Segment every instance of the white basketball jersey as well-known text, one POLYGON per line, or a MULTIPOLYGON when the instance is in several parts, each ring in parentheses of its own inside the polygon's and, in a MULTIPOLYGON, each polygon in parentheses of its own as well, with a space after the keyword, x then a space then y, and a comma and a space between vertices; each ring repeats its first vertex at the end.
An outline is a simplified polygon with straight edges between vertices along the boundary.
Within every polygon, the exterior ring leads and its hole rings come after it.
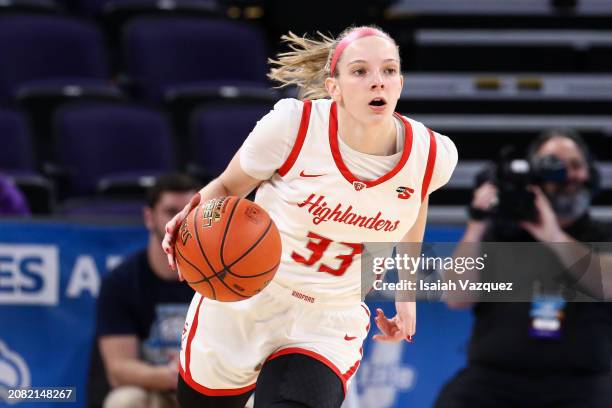
POLYGON ((331 100, 305 101, 297 139, 285 163, 270 179, 263 182, 257 192, 255 201, 268 211, 281 233, 283 249, 281 263, 274 282, 295 290, 294 295, 314 304, 321 301, 338 303, 359 302, 361 295, 361 242, 396 242, 401 240, 415 223, 422 201, 426 198, 436 159, 436 135, 420 123, 395 114, 403 122, 405 140, 402 156, 394 169, 376 180, 366 181, 357 179, 346 166, 339 151, 336 106, 331 100))

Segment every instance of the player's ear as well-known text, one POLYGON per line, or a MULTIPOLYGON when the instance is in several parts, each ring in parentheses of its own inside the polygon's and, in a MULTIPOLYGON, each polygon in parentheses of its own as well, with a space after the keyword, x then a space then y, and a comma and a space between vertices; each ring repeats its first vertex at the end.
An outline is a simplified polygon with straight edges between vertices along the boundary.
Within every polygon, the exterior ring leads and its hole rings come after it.
POLYGON ((325 81, 325 87, 328 93, 334 101, 339 102, 340 102, 341 98, 341 91, 336 78, 328 77, 325 81))

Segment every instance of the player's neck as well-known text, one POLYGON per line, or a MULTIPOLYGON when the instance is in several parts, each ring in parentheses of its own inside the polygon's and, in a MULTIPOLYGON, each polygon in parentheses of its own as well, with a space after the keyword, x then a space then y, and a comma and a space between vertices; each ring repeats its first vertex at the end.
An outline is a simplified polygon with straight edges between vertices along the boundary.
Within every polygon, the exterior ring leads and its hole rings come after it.
POLYGON ((152 234, 148 239, 147 256, 150 265, 154 273, 160 278, 164 280, 178 280, 178 274, 169 267, 167 257, 161 248, 161 244, 157 238, 152 234))
POLYGON ((338 133, 340 138, 350 147, 354 150, 371 155, 386 156, 396 153, 396 148, 397 132, 393 116, 388 118, 388 120, 372 126, 366 126, 361 122, 357 120, 344 110, 339 108, 338 113, 338 133))

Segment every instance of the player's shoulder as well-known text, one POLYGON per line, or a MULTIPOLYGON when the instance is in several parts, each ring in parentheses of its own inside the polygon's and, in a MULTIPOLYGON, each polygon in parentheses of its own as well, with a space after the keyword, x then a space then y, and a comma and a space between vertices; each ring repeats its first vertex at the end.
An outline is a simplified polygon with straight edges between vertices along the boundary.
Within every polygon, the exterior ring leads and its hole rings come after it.
POLYGON ((423 123, 419 121, 405 115, 400 115, 410 126, 414 135, 421 138, 426 136, 429 137, 429 132, 431 129, 429 128, 423 123))
POLYGON ((321 99, 303 100, 298 99, 294 98, 283 98, 277 102, 274 106, 274 111, 279 111, 297 113, 301 113, 303 109, 306 102, 307 102, 311 105, 311 109, 316 110, 328 110, 333 100, 325 98, 321 99))
POLYGON ((436 137, 436 142, 449 143, 453 143, 448 136, 438 132, 436 130, 429 128, 426 124, 412 118, 408 117, 404 115, 400 115, 410 124, 413 134, 421 139, 429 140, 430 132, 436 137))

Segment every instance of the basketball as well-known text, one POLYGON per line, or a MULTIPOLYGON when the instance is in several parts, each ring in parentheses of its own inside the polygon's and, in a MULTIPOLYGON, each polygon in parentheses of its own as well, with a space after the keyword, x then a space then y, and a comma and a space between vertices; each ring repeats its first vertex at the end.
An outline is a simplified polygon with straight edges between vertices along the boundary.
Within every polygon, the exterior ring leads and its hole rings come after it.
POLYGON ((175 256, 177 267, 185 280, 195 291, 208 298, 225 302, 232 302, 247 299, 263 290, 273 278, 279 265, 281 256, 281 239, 277 227, 263 208, 244 198, 231 196, 209 200, 192 209, 180 227, 175 245, 175 256))

